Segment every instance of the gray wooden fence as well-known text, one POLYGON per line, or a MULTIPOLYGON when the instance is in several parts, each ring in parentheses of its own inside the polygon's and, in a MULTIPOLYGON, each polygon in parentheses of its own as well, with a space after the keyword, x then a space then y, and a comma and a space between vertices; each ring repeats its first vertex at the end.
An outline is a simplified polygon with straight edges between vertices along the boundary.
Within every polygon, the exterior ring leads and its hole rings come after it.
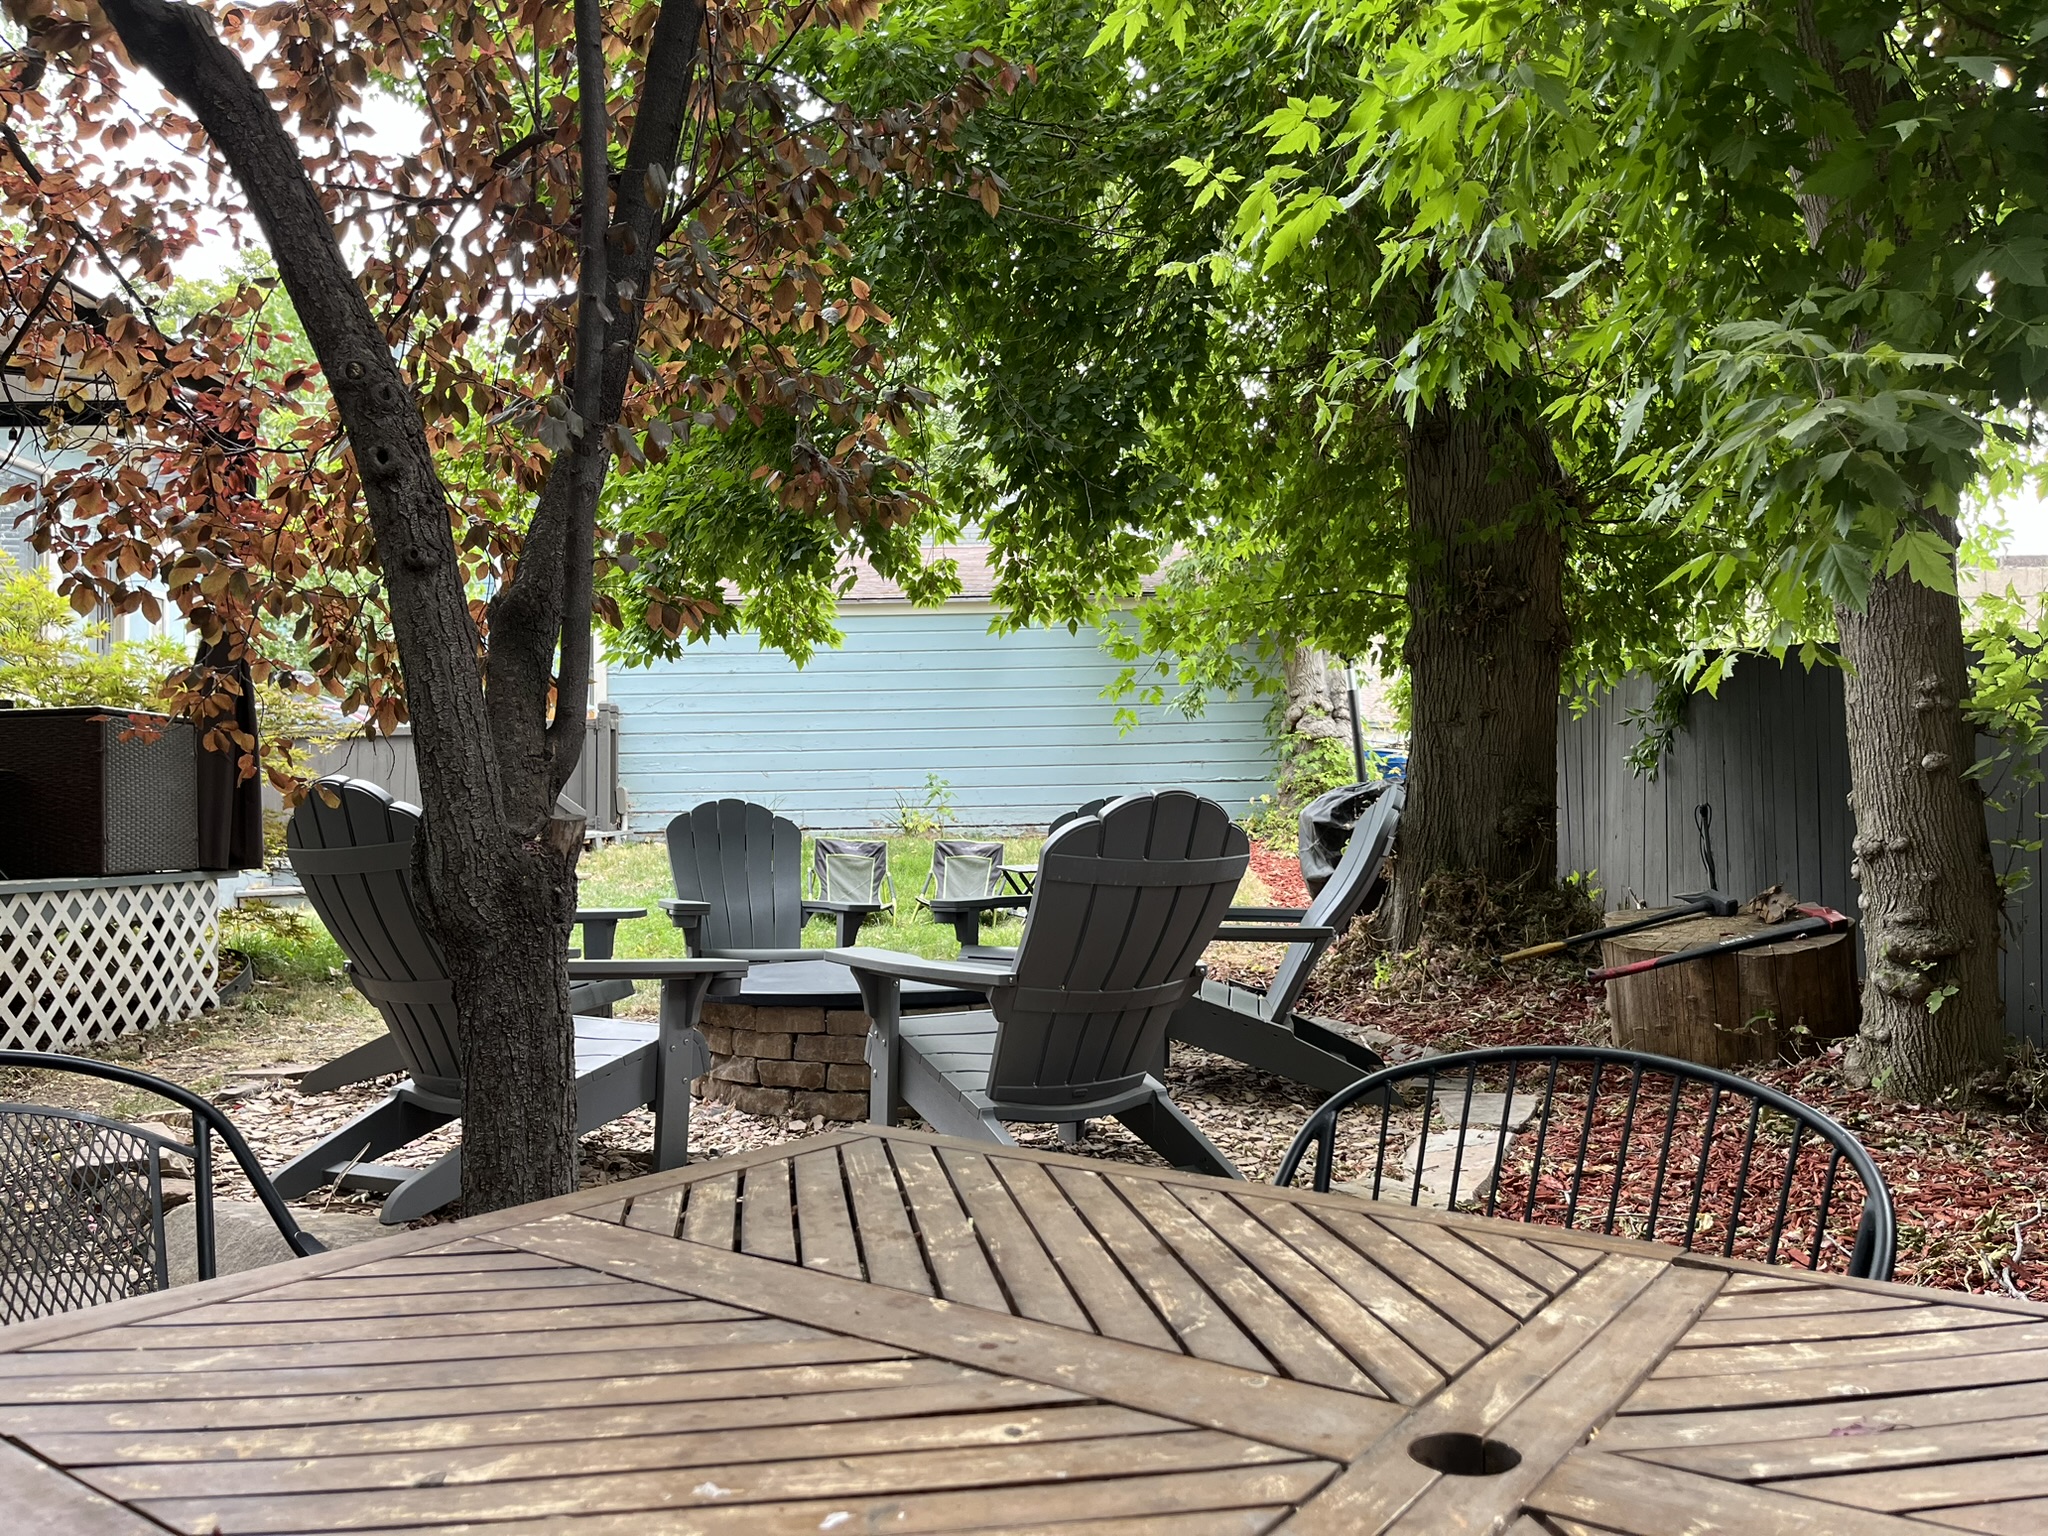
MULTIPOLYGON (((1603 890, 1606 905, 1661 904, 1705 885, 1696 808, 1710 805, 1720 890, 1743 899, 1775 883, 1795 895, 1857 916, 1843 687, 1840 672, 1752 656, 1738 663, 1716 697, 1695 697, 1654 778, 1638 777, 1626 763, 1655 690, 1647 678, 1631 678, 1582 715, 1561 718, 1559 765, 1559 873, 1585 873, 1603 890)), ((2029 875, 2025 888, 2007 904, 2001 971, 2009 1033, 2048 1045, 2043 981, 2048 981, 2048 939, 2042 854, 2013 848, 2014 841, 2042 837, 2043 796, 2038 786, 2021 793, 1994 781, 1987 818, 1998 868, 2029 875)))
MULTIPOLYGON (((623 831, 623 810, 620 789, 618 748, 620 713, 614 704, 597 705, 577 768, 564 793, 584 810, 590 833, 604 835, 623 831)), ((400 727, 392 736, 375 738, 350 737, 313 756, 313 767, 318 776, 344 775, 373 781, 397 799, 418 804, 421 795, 414 747, 409 727, 400 727)))

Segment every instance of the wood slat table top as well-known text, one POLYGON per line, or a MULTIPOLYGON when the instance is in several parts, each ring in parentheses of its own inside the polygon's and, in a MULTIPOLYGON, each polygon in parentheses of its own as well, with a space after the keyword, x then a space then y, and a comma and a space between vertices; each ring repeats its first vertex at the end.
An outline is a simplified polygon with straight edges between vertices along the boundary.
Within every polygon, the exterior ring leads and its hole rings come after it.
POLYGON ((1083 1536, 1485 1532, 1545 1536, 2048 1531, 2048 1308, 1701 1260, 1641 1244, 863 1127, 0 1333, 0 1527, 77 1536, 331 1531, 600 1536, 986 1531, 1083 1536))

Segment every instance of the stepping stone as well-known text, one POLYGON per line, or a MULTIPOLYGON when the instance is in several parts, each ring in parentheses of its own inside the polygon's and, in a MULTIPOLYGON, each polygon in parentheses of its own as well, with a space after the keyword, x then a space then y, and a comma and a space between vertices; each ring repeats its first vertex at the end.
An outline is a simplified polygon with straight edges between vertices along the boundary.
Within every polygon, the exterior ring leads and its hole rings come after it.
POLYGON ((1464 1092, 1460 1089, 1440 1090, 1435 1095, 1437 1111, 1447 1124, 1456 1124, 1462 1118, 1467 1128, 1496 1130, 1504 1124, 1511 1133, 1524 1129, 1540 1108, 1540 1096, 1535 1094, 1517 1094, 1511 1107, 1506 1102, 1507 1094, 1499 1092, 1474 1091, 1467 1109, 1464 1092))
MULTIPOLYGON (((1501 1151, 1499 1128, 1473 1126, 1460 1133, 1432 1132, 1421 1142, 1422 1168, 1419 1205, 1434 1209, 1446 1209, 1483 1199, 1497 1169, 1497 1152, 1501 1151), (1451 1185, 1454 1169, 1458 1180, 1454 1192, 1451 1185)), ((1402 1155, 1393 1176, 1382 1183, 1383 1197, 1392 1185, 1404 1201, 1415 1184, 1415 1148, 1413 1143, 1402 1155)))
MULTIPOLYGON (((296 1257, 261 1204, 254 1201, 216 1201, 216 1275, 224 1276, 288 1261, 296 1257)), ((393 1233, 393 1229, 382 1225, 374 1212, 293 1212, 301 1227, 332 1249, 349 1246, 393 1233)), ((197 1281, 196 1207, 190 1202, 166 1213, 165 1228, 170 1283, 174 1286, 197 1281)))

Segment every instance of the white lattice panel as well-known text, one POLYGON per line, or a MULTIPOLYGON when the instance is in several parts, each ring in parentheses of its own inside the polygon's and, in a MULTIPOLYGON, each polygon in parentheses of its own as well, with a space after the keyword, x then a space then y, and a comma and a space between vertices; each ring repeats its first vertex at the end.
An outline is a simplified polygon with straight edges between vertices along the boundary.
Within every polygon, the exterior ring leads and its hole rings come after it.
POLYGON ((212 876, 165 875, 90 882, 11 882, 0 886, 0 1047, 59 1051, 100 1042, 191 1015, 215 1001, 218 970, 218 884, 212 876))

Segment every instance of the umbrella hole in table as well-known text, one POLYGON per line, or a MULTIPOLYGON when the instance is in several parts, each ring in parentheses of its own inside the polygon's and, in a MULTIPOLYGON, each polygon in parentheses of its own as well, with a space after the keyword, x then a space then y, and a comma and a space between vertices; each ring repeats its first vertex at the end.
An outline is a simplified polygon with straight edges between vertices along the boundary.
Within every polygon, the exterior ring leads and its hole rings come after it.
POLYGON ((1521 1453, 1505 1443, 1468 1432, 1444 1432, 1418 1437, 1408 1448, 1411 1459, 1426 1467, 1446 1475, 1465 1477, 1484 1477, 1500 1475, 1520 1465, 1521 1453))

